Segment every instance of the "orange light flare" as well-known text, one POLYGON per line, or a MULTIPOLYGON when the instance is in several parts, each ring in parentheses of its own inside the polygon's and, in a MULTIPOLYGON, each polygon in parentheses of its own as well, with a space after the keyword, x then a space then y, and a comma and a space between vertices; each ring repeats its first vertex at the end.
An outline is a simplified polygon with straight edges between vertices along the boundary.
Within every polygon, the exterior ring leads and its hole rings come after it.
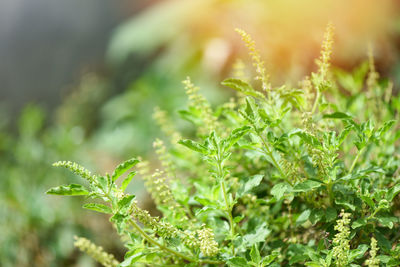
POLYGON ((227 1, 211 1, 201 10, 197 10, 190 21, 188 26, 192 42, 203 46, 203 65, 207 68, 225 75, 235 59, 240 58, 248 61, 247 52, 239 36, 234 32, 234 28, 241 28, 250 34, 256 42, 257 47, 262 55, 273 82, 279 82, 300 79, 316 68, 314 61, 319 55, 324 31, 328 22, 332 22, 335 28, 335 38, 333 56, 333 65, 349 69, 367 59, 367 49, 368 43, 372 43, 374 47, 374 53, 379 66, 385 70, 391 65, 394 57, 398 52, 393 39, 400 34, 394 27, 398 24, 400 5, 394 0, 359 0, 345 1, 335 0, 285 0, 255 1, 243 0, 227 1))

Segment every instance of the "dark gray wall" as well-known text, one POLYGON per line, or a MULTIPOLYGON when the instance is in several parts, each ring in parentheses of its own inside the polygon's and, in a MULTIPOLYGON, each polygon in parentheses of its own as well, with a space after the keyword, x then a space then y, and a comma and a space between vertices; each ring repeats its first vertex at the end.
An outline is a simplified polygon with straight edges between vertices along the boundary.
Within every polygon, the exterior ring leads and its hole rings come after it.
POLYGON ((0 0, 0 105, 4 105, 15 114, 26 102, 32 102, 42 103, 45 107, 52 108, 61 102, 61 91, 77 81, 83 70, 93 70, 102 65, 105 51, 112 29, 130 13, 126 8, 134 9, 133 5, 127 6, 127 1, 101 0, 0 0))

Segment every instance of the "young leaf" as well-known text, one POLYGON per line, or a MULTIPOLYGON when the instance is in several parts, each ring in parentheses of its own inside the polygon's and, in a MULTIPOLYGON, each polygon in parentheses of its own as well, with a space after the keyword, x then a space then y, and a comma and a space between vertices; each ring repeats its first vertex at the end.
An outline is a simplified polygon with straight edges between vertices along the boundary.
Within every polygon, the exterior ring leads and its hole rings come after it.
POLYGON ((265 98, 263 94, 255 90, 251 85, 244 81, 239 79, 233 78, 228 78, 230 79, 225 79, 221 84, 225 86, 229 87, 237 91, 241 92, 246 95, 252 96, 258 98, 265 98))
POLYGON ((227 263, 229 267, 247 267, 249 266, 245 258, 239 257, 236 257, 229 259, 227 263))
POLYGON ((114 171, 113 176, 112 174, 112 179, 113 183, 115 181, 123 174, 128 170, 134 166, 138 163, 139 163, 139 160, 138 160, 134 158, 130 159, 117 166, 117 167, 114 171))
POLYGON ((321 143, 320 142, 317 138, 303 130, 299 129, 296 129, 292 131, 288 134, 289 138, 295 135, 300 137, 301 140, 306 143, 313 146, 317 147, 321 147, 321 143))
POLYGON ((322 183, 317 181, 311 180, 306 180, 306 181, 299 183, 294 186, 292 191, 295 192, 307 192, 320 187, 322 184, 322 183))
POLYGON ((262 175, 255 175, 251 177, 238 189, 237 196, 240 197, 244 196, 245 194, 249 192, 254 188, 259 185, 262 180, 264 176, 262 175))
POLYGON ((227 143, 226 147, 225 145, 225 150, 227 150, 239 141, 239 139, 245 135, 250 129, 252 127, 248 126, 244 126, 240 128, 238 128, 236 129, 231 132, 230 136, 226 139, 227 143))
POLYGON ((392 120, 385 122, 384 125, 379 128, 376 133, 377 138, 382 138, 386 132, 390 130, 392 128, 396 121, 395 120, 392 120))
POLYGON ((252 262, 257 264, 258 267, 258 265, 261 260, 261 258, 260 253, 258 249, 258 245, 256 244, 254 244, 250 252, 250 255, 252 262))
POLYGON ((271 233, 271 230, 268 229, 266 224, 265 222, 259 226, 258 227, 254 233, 247 234, 243 236, 244 245, 247 247, 250 247, 255 244, 261 242, 265 241, 266 237, 271 233))
POLYGON ((203 145, 194 141, 187 139, 186 140, 182 140, 178 141, 178 143, 185 146, 190 149, 194 151, 199 152, 203 154, 207 154, 208 152, 208 148, 203 145))
POLYGON ((349 262, 351 262, 355 259, 358 259, 363 257, 365 253, 368 249, 368 246, 364 244, 360 244, 357 248, 350 251, 349 256, 349 262))
POLYGON ((89 193, 87 189, 83 186, 79 184, 71 184, 69 185, 64 185, 52 188, 47 191, 46 194, 61 195, 73 196, 82 195, 88 195, 89 193))
POLYGON ((345 113, 341 112, 333 112, 335 113, 327 114, 323 115, 323 118, 340 119, 353 119, 353 117, 345 113))
POLYGON ((130 208, 131 204, 132 204, 135 197, 135 195, 127 195, 123 197, 118 203, 119 210, 122 212, 124 212, 130 208))
POLYGON ((296 221, 296 224, 297 226, 302 224, 307 221, 310 216, 311 212, 311 211, 312 210, 308 209, 304 211, 299 215, 299 216, 296 221))
POLYGON ((95 211, 108 214, 112 214, 112 212, 111 208, 105 205, 96 203, 89 203, 84 205, 83 204, 83 209, 84 208, 95 211))
POLYGON ((128 175, 123 181, 121 185, 120 189, 124 192, 127 187, 131 181, 134 176, 135 176, 137 172, 135 171, 131 172, 128 175))
POLYGON ((279 183, 274 186, 271 190, 271 195, 272 195, 277 199, 275 200, 280 200, 284 195, 286 192, 290 192, 292 188, 288 183, 282 182, 284 183, 279 183))

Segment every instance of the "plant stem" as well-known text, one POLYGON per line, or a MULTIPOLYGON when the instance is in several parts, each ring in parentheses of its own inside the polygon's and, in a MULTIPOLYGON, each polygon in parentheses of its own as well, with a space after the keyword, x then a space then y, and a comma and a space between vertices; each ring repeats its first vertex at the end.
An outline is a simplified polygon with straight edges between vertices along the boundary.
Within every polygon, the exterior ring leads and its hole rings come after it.
POLYGON ((314 113, 317 107, 319 100, 320 96, 320 92, 317 88, 316 92, 317 91, 316 97, 312 108, 311 113, 312 114, 314 113))
POLYGON ((224 181, 222 179, 221 184, 221 186, 222 188, 227 211, 229 220, 231 233, 232 239, 231 246, 232 244, 232 252, 234 256, 235 254, 235 250, 233 242, 233 240, 235 233, 234 223, 232 215, 232 210, 228 200, 227 194, 224 181))
POLYGON ((232 250, 232 254, 235 255, 235 250, 234 246, 233 239, 235 232, 235 227, 232 215, 232 207, 230 206, 225 186, 224 179, 223 165, 221 157, 221 152, 219 148, 218 149, 218 153, 216 157, 217 166, 218 174, 218 178, 219 178, 223 194, 226 206, 226 213, 227 211, 229 221, 232 239, 231 244, 232 250))
POLYGON ((356 156, 353 161, 349 171, 348 172, 349 175, 353 170, 360 156, 363 152, 364 148, 360 149, 362 150, 359 150, 356 156))
POLYGON ((271 159, 274 165, 278 170, 282 176, 282 177, 286 177, 286 176, 283 172, 273 155, 271 150, 269 148, 267 144, 261 134, 256 130, 257 135, 259 136, 262 141, 264 148, 264 153, 268 155, 271 159))
POLYGON ((190 262, 195 262, 200 264, 216 264, 216 265, 225 263, 223 261, 203 260, 199 260, 188 256, 176 251, 169 248, 161 244, 154 239, 142 230, 140 226, 135 222, 131 219, 129 222, 146 240, 150 243, 154 245, 159 247, 159 248, 176 256, 190 262))

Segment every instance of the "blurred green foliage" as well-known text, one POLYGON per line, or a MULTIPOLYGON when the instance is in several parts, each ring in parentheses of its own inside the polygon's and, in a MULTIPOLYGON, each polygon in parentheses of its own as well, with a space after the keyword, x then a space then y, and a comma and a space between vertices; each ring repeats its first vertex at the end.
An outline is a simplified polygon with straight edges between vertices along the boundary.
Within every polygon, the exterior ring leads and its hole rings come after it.
MULTIPOLYGON (((61 176, 50 166, 53 161, 67 159, 78 161, 92 169, 102 173, 111 170, 121 159, 137 155, 153 157, 151 150, 153 140, 162 134, 158 126, 149 122, 154 107, 158 106, 169 112, 170 119, 175 122, 177 128, 190 135, 190 123, 178 120, 179 114, 174 112, 183 108, 186 102, 185 94, 180 82, 188 75, 194 78, 205 96, 214 106, 231 95, 231 91, 217 85, 221 78, 232 72, 231 67, 236 58, 243 55, 242 50, 236 46, 233 30, 235 23, 248 25, 252 32, 262 32, 264 25, 270 25, 274 38, 267 34, 255 34, 257 38, 271 47, 271 52, 266 53, 268 60, 267 69, 274 71, 274 65, 280 66, 290 62, 291 70, 283 70, 285 79, 303 73, 311 64, 315 51, 303 50, 309 43, 300 42, 308 32, 308 26, 286 38, 285 29, 293 24, 286 18, 279 24, 279 12, 264 17, 263 13, 268 5, 265 1, 256 1, 252 6, 246 1, 230 1, 202 0, 198 1, 168 1, 149 8, 141 14, 119 27, 111 41, 108 57, 112 73, 108 75, 86 74, 60 107, 54 113, 48 114, 38 106, 30 105, 23 111, 14 130, 4 120, 0 120, 0 240, 0 262, 2 266, 68 266, 76 262, 86 262, 72 250, 72 235, 79 233, 106 239, 94 233, 102 228, 105 237, 112 231, 111 227, 105 226, 78 207, 78 201, 62 201, 42 195, 51 185, 75 182, 76 176, 61 176), (298 41, 296 45, 304 57, 298 58, 294 55, 288 57, 279 49, 290 52, 293 47, 293 38, 298 41)), ((363 65, 353 73, 337 70, 335 74, 345 93, 353 95, 343 108, 354 114, 359 113, 362 120, 369 116, 368 109, 359 109, 370 96, 354 93, 360 89, 367 70, 367 65, 363 65)), ((114 251, 120 248, 109 238, 99 242, 114 251)), ((295 15, 299 7, 294 6, 285 10, 295 21, 303 18, 295 15)), ((353 50, 339 49, 346 52, 341 58, 345 58, 355 50, 365 56, 364 50, 357 46, 353 50)), ((385 1, 378 10, 382 14, 386 15, 391 6, 385 1)), ((392 110, 400 109, 400 99, 392 99, 392 110)), ((127 189, 141 196, 143 185, 127 189)), ((381 31, 383 26, 380 21, 374 29, 374 33, 381 31)), ((304 10, 305 18, 312 17, 313 11, 304 10)), ((321 30, 326 22, 326 17, 322 23, 315 23, 321 30)), ((357 59, 350 58, 348 64, 352 65, 357 59)), ((280 10, 274 3, 271 10, 280 10)), ((346 35, 355 33, 349 30, 346 35)), ((365 45, 361 37, 359 41, 365 45)))

